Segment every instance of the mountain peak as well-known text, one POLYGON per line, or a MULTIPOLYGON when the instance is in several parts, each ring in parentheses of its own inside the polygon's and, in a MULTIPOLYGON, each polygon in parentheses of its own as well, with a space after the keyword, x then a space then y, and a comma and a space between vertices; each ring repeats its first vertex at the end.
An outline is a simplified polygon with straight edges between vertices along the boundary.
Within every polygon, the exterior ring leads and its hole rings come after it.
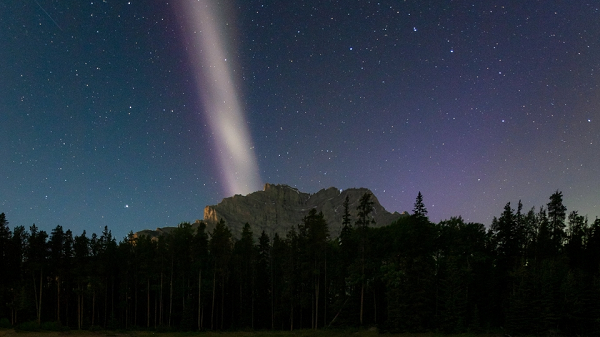
MULTIPOLYGON (((238 194, 224 199, 216 205, 209 205, 204 208, 204 220, 195 220, 197 221, 192 225, 195 229, 203 221, 207 226, 207 232, 211 232, 218 221, 223 219, 232 232, 233 236, 239 238, 245 223, 249 223, 254 235, 259 236, 263 230, 271 237, 276 233, 283 238, 291 228, 301 223, 303 218, 314 208, 318 212, 322 212, 327 223, 331 237, 339 236, 342 226, 343 204, 347 195, 349 199, 349 211, 352 223, 356 222, 357 214, 357 209, 361 197, 366 193, 372 194, 373 208, 372 216, 375 221, 374 227, 386 226, 407 213, 388 212, 379 202, 377 198, 368 188, 352 188, 344 190, 333 187, 325 188, 313 194, 302 192, 296 188, 283 184, 274 184, 266 183, 262 191, 253 192, 245 196, 238 194)), ((155 237, 169 233, 175 227, 165 227, 154 230, 144 230, 135 234, 155 237)))
POLYGON ((385 210, 371 191, 365 188, 354 188, 343 190, 333 187, 326 188, 312 194, 302 192, 295 188, 284 184, 273 184, 267 183, 262 191, 253 192, 245 196, 237 195, 222 200, 219 204, 206 206, 204 210, 204 220, 207 225, 207 230, 211 231, 214 225, 222 219, 232 231, 234 236, 239 237, 245 222, 249 223, 254 234, 259 235, 263 230, 271 236, 276 233, 283 237, 294 226, 301 223, 302 219, 313 207, 319 212, 323 212, 324 217, 328 224, 331 236, 338 236, 342 227, 343 204, 347 195, 349 199, 349 211, 352 218, 356 218, 356 211, 360 198, 365 193, 371 193, 374 208, 373 217, 377 226, 387 225, 403 215, 396 213, 391 213, 385 210))

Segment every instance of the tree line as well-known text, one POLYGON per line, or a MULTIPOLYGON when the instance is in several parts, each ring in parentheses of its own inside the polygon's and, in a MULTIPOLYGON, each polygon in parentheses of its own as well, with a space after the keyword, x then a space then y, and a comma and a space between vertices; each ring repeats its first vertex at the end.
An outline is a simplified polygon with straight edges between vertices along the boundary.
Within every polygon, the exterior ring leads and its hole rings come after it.
POLYGON ((369 193, 362 195, 354 220, 350 215, 348 197, 343 204, 343 227, 339 237, 331 237, 323 214, 312 210, 284 236, 253 233, 249 224, 245 224, 240 238, 235 238, 222 219, 210 232, 202 221, 196 229, 190 223, 181 223, 171 232, 156 239, 130 234, 118 243, 107 228, 99 235, 75 234, 58 226, 49 234, 33 225, 27 230, 21 225, 10 230, 4 213, 0 214, 0 317, 6 326, 50 322, 74 329, 175 329, 179 330, 270 329, 285 330, 356 326, 376 326, 382 331, 404 331, 481 332, 501 329, 510 334, 537 334, 556 333, 576 335, 599 334, 600 327, 600 218, 591 223, 575 210, 568 214, 558 190, 545 206, 525 212, 520 201, 514 209, 509 202, 487 230, 483 224, 466 222, 459 216, 435 224, 429 221, 421 192, 417 196, 412 214, 382 227, 373 227, 373 202, 369 193))

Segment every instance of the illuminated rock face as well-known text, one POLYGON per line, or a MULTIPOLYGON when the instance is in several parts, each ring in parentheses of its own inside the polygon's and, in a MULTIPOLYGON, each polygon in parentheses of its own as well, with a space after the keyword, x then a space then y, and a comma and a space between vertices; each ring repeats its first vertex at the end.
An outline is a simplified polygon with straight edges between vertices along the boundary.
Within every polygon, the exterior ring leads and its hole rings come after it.
MULTIPOLYGON (((220 204, 204 207, 204 220, 207 225, 207 231, 212 231, 213 227, 222 218, 235 237, 239 237, 245 222, 249 223, 255 236, 259 236, 263 230, 271 237, 277 232, 283 238, 291 227, 301 223, 303 218, 313 207, 319 212, 323 212, 324 217, 328 224, 331 237, 337 237, 341 231, 344 199, 349 195, 349 209, 353 225, 356 219, 356 209, 363 194, 372 192, 364 188, 354 188, 341 191, 333 187, 321 190, 314 194, 304 193, 286 185, 278 185, 266 184, 263 191, 258 191, 245 196, 237 195, 223 199, 220 204)), ((398 213, 389 213, 379 203, 377 199, 373 194, 374 209, 373 214, 377 227, 387 225, 403 215, 398 213)))
MULTIPOLYGON (((333 187, 321 190, 314 194, 304 193, 290 186, 282 185, 265 184, 263 191, 254 192, 245 196, 239 195, 223 199, 219 204, 205 207, 204 212, 204 221, 207 225, 206 232, 210 233, 221 218, 231 230, 234 237, 239 238, 245 222, 249 223, 255 237, 260 236, 263 230, 271 237, 277 232, 283 238, 292 227, 301 223, 303 218, 309 213, 310 209, 315 208, 318 212, 322 212, 327 223, 331 238, 339 236, 342 226, 343 205, 345 198, 349 196, 349 208, 352 226, 355 222, 357 213, 356 209, 362 196, 366 193, 373 193, 365 188, 354 188, 341 191, 333 187)), ((374 202, 372 215, 375 221, 373 228, 388 225, 405 214, 387 212, 380 204, 375 195, 370 199, 374 202)), ((154 239, 169 233, 175 227, 166 227, 153 230, 143 230, 135 234, 149 236, 154 239)), ((197 220, 192 224, 192 228, 197 228, 201 220, 197 220)))

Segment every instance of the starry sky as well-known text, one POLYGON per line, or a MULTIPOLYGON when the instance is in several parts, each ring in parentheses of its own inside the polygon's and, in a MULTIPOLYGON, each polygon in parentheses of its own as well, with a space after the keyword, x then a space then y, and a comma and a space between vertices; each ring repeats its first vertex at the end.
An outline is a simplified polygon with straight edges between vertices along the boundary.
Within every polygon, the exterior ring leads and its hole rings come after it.
POLYGON ((106 225, 119 240, 130 231, 167 226, 202 218, 204 206, 218 203, 222 198, 261 189, 264 183, 288 184, 310 194, 331 186, 339 188, 364 187, 371 189, 388 211, 411 211, 417 194, 421 190, 431 220, 436 222, 456 215, 489 226, 493 216, 500 216, 505 203, 522 201, 526 210, 546 204, 553 191, 562 190, 566 207, 594 220, 600 213, 600 4, 594 1, 271 1, 261 0, 217 1, 95 0, 91 1, 11 0, 0 3, 0 209, 12 226, 34 224, 49 232, 58 224, 78 235, 83 231, 100 233, 106 225))

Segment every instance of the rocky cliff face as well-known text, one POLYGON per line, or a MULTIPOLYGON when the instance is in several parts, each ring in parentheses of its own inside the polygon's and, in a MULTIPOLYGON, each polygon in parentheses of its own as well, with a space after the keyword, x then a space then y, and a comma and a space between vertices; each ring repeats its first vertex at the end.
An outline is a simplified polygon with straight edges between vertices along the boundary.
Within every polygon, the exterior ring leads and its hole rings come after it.
MULTIPOLYGON (((371 193, 368 189, 360 188, 341 190, 333 187, 321 190, 314 194, 303 193, 287 185, 278 185, 266 184, 263 191, 257 191, 246 196, 236 195, 232 197, 223 199, 220 204, 204 207, 204 219, 209 233, 219 220, 223 219, 235 237, 239 237, 245 222, 249 223, 255 235, 258 236, 264 230, 270 237, 276 233, 284 237, 290 228, 302 222, 303 217, 313 208, 322 213, 329 226, 331 237, 337 237, 341 231, 344 199, 349 196, 349 209, 353 224, 356 219, 357 213, 356 209, 362 196, 366 193, 371 193)), ((374 226, 383 226, 389 224, 403 215, 398 213, 390 213, 382 207, 373 194, 374 210, 372 214, 376 223, 374 226)))
MULTIPOLYGON (((321 190, 314 194, 304 193, 286 185, 265 184, 264 190, 252 193, 245 196, 239 195, 223 199, 219 204, 205 207, 204 212, 204 221, 210 234, 217 222, 223 219, 235 237, 239 238, 245 222, 249 223, 255 236, 259 236, 263 230, 271 237, 277 232, 283 238, 292 227, 301 223, 303 218, 313 208, 322 213, 328 224, 331 237, 338 237, 342 227, 343 204, 347 195, 349 199, 349 210, 353 226, 357 216, 357 207, 362 196, 366 193, 373 193, 369 190, 364 188, 355 188, 342 190, 332 187, 321 190)), ((388 212, 380 204, 375 195, 372 195, 373 207, 372 215, 375 222, 374 227, 388 225, 407 213, 388 212)), ((154 238, 169 233, 175 227, 166 227, 153 230, 144 230, 136 233, 136 236, 142 235, 154 238)), ((192 227, 196 229, 201 220, 196 220, 192 227)))

